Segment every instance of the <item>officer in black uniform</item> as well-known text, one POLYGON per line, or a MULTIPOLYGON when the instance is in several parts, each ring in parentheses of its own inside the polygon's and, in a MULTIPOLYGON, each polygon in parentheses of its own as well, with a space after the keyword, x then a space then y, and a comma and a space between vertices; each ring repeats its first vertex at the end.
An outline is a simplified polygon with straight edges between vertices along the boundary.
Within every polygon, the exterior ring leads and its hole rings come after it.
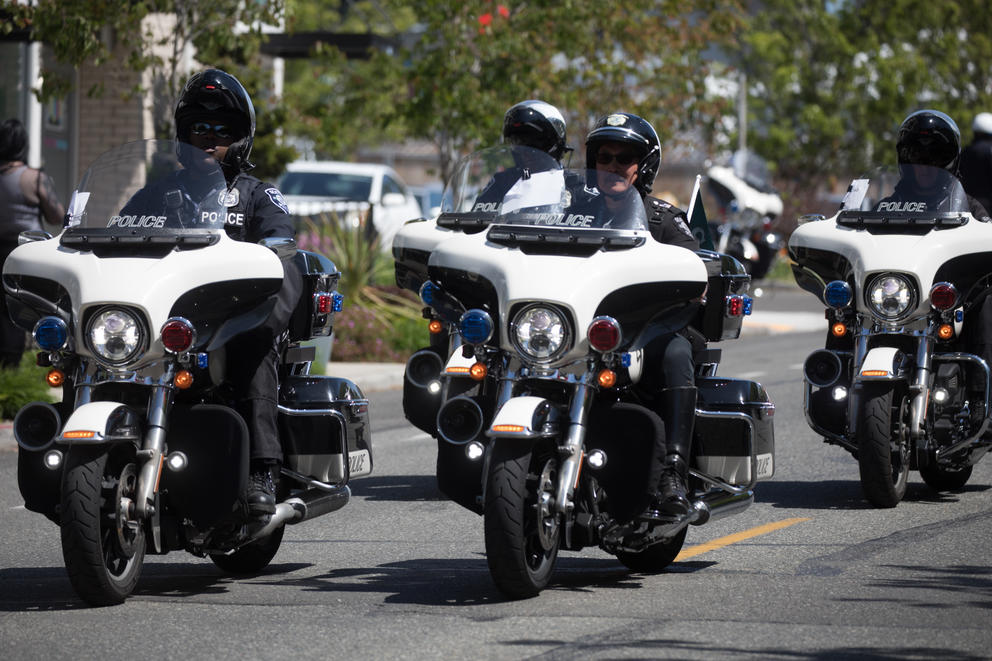
MULTIPOLYGON (((276 187, 247 174, 253 166, 249 160, 256 124, 253 104, 246 90, 234 76, 217 69, 209 69, 195 74, 186 82, 175 110, 176 138, 213 156, 221 165, 227 184, 225 226, 229 236, 240 241, 256 242, 267 237, 295 237, 295 228, 281 193, 276 187)), ((250 514, 263 517, 275 512, 275 487, 273 476, 277 478, 282 459, 282 453, 277 430, 277 413, 279 346, 302 288, 302 277, 292 262, 284 262, 285 276, 273 312, 264 324, 231 340, 226 347, 228 355, 226 380, 232 388, 236 406, 248 426, 251 456, 247 501, 250 514)))
POLYGON ((961 151, 960 170, 961 180, 966 192, 976 198, 986 210, 992 209, 992 113, 984 112, 976 114, 972 124, 973 134, 973 142, 961 151))
MULTIPOLYGON (((647 490, 653 501, 641 517, 654 520, 677 518, 687 515, 690 507, 686 483, 693 431, 696 400, 692 344, 682 333, 673 333, 652 341, 645 349, 645 365, 660 367, 646 370, 640 386, 646 397, 652 399, 665 424, 666 434, 665 444, 656 447, 652 459, 647 490)), ((587 169, 605 170, 630 181, 642 197, 652 235, 657 241, 697 251, 699 246, 688 225, 685 212, 665 201, 649 195, 661 161, 660 141, 654 128, 640 116, 616 111, 599 119, 586 138, 587 169)))
MULTIPOLYGON (((512 150, 516 167, 508 168, 495 174, 475 200, 476 205, 491 205, 501 202, 506 194, 527 169, 532 174, 545 171, 560 169, 562 156, 571 149, 566 146, 566 123, 561 113, 555 106, 540 100, 533 99, 520 102, 510 107, 504 115, 501 142, 506 145, 527 147, 538 151, 534 153, 528 149, 512 150)), ((476 206, 477 211, 485 208, 476 206)))

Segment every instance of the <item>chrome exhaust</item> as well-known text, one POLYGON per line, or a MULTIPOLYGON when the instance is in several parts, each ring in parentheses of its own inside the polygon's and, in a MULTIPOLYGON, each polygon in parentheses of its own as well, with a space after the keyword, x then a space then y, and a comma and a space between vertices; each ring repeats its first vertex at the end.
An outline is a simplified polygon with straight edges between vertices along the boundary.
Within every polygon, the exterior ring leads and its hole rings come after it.
POLYGON ((267 536, 283 525, 293 525, 342 509, 350 500, 351 491, 348 485, 334 491, 328 491, 317 489, 309 489, 299 496, 293 497, 277 504, 275 512, 266 525, 252 535, 253 540, 267 536))

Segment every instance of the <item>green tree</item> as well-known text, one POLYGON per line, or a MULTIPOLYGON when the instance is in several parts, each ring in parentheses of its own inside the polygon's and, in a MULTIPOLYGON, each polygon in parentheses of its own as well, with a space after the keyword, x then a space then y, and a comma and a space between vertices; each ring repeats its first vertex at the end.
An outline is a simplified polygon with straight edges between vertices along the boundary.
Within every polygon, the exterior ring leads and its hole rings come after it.
POLYGON ((666 139, 685 128, 716 124, 726 101, 710 98, 704 93, 704 82, 713 63, 703 55, 716 45, 728 46, 742 17, 736 4, 702 0, 629 0, 621 12, 612 4, 588 0, 515 2, 424 0, 414 7, 406 0, 382 0, 372 5, 380 11, 355 14, 353 3, 322 3, 339 11, 315 12, 289 22, 298 29, 315 29, 315 19, 332 17, 373 32, 390 26, 400 29, 393 52, 377 51, 367 60, 349 60, 333 49, 319 49, 314 59, 296 71, 287 90, 300 114, 300 131, 313 138, 321 154, 343 157, 353 148, 356 134, 366 141, 385 140, 400 135, 428 139, 440 149, 442 177, 446 176, 452 160, 461 154, 498 140, 502 115, 510 104, 526 98, 542 98, 562 108, 570 122, 571 144, 580 148, 585 132, 597 116, 621 108, 646 116, 666 139))
POLYGON ((895 133, 902 119, 916 109, 931 107, 945 111, 958 121, 966 136, 974 113, 992 108, 992 18, 985 1, 868 0, 833 2, 826 0, 768 0, 743 33, 742 65, 748 76, 749 145, 777 165, 778 175, 807 187, 832 176, 854 175, 873 165, 895 162, 895 133))
MULTIPOLYGON (((264 37, 261 26, 278 24, 283 12, 284 0, 216 0, 206 3, 196 0, 147 0, 128 2, 109 0, 39 0, 31 4, 5 3, 4 9, 11 19, 0 24, 0 33, 18 29, 29 29, 32 37, 49 45, 58 61, 72 65, 108 65, 114 59, 123 58, 124 67, 148 74, 148 90, 138 87, 123 92, 127 97, 151 91, 151 105, 156 137, 167 138, 173 136, 172 115, 182 84, 191 72, 185 69, 186 55, 192 48, 198 61, 208 66, 217 66, 236 73, 252 94, 259 112, 259 126, 253 154, 259 165, 258 175, 270 177, 281 172, 285 163, 293 157, 293 150, 278 145, 274 135, 286 112, 263 92, 269 86, 261 72, 259 53, 264 37)), ((43 87, 35 92, 41 100, 65 95, 71 87, 71 80, 53 70, 42 70, 43 87)), ((92 95, 104 94, 105 90, 95 87, 84 91, 92 95)))

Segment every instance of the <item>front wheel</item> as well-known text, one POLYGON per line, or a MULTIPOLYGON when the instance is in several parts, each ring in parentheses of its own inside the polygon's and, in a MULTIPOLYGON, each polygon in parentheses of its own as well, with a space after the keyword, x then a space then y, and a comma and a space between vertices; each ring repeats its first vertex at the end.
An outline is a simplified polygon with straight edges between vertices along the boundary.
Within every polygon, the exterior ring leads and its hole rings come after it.
POLYGON ((64 561, 73 587, 79 596, 91 606, 104 606, 122 603, 133 591, 139 578, 145 551, 145 540, 142 522, 131 518, 137 483, 137 472, 132 456, 110 455, 106 448, 73 448, 68 454, 63 476, 60 531, 64 561))
POLYGON ((683 528, 677 535, 670 540, 655 544, 639 552, 617 551, 616 556, 620 562, 633 571, 643 573, 659 573, 673 562, 682 549, 687 532, 687 528, 683 528))
POLYGON ((550 506, 554 499, 557 482, 558 461, 553 452, 544 453, 532 448, 498 441, 492 449, 484 514, 485 546, 490 573, 498 589, 508 597, 520 599, 536 596, 549 582, 559 550, 559 517, 550 506))
POLYGON ((874 507, 885 508, 895 507, 905 495, 909 469, 909 455, 908 440, 903 432, 905 428, 900 416, 893 416, 893 404, 895 397, 895 387, 890 383, 864 384, 858 439, 858 455, 860 478, 865 497, 874 507))
POLYGON ((919 468, 919 472, 924 482, 932 489, 939 492, 948 491, 955 491, 963 488, 972 474, 973 466, 955 467, 936 465, 932 465, 919 468))

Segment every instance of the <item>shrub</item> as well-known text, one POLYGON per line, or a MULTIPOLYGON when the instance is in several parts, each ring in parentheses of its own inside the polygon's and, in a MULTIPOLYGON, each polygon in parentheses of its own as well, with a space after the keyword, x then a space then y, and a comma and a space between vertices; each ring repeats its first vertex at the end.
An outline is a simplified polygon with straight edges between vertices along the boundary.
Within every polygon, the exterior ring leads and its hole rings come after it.
POLYGON ((41 401, 51 403, 56 401, 50 389, 45 380, 47 369, 35 365, 35 352, 26 352, 22 357, 21 363, 16 368, 0 368, 0 419, 12 419, 20 408, 31 401, 41 401))

